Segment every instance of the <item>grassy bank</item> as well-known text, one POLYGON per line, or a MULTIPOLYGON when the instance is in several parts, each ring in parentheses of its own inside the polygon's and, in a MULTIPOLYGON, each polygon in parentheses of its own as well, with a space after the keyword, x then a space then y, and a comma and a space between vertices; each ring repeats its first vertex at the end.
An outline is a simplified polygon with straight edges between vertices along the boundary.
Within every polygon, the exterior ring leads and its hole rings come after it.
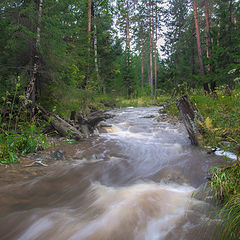
MULTIPOLYGON (((219 147, 227 151, 231 151, 238 155, 240 151, 240 91, 238 90, 233 91, 231 96, 225 95, 219 92, 217 96, 208 96, 201 94, 194 94, 190 95, 191 101, 196 104, 197 107, 205 120, 205 124, 204 128, 206 133, 202 140, 204 146, 219 147)), ((174 100, 170 102, 170 103, 166 109, 169 114, 174 115, 180 117, 174 100)))

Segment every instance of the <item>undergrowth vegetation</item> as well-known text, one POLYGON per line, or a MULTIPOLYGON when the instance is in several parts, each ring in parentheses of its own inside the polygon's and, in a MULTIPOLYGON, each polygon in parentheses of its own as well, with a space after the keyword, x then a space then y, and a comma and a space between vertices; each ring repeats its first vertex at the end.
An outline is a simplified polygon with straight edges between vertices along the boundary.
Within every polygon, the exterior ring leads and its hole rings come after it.
POLYGON ((15 90, 13 94, 6 92, 5 96, 0 99, 0 164, 17 163, 19 158, 19 157, 45 148, 48 146, 47 139, 45 135, 41 133, 43 126, 36 116, 39 113, 32 113, 28 108, 32 101, 25 102, 25 97, 21 95, 18 95, 20 84, 16 84, 15 90))
POLYGON ((147 107, 156 105, 160 105, 164 102, 169 99, 169 95, 160 95, 156 101, 148 90, 143 91, 143 89, 139 94, 135 93, 130 97, 128 99, 124 96, 120 96, 120 94, 114 91, 110 93, 106 94, 99 94, 97 90, 84 90, 70 87, 66 85, 61 89, 55 90, 55 95, 51 96, 51 98, 42 99, 41 104, 46 107, 49 111, 57 113, 57 114, 66 118, 69 118, 72 110, 81 112, 83 115, 87 115, 89 112, 99 110, 105 110, 111 108, 137 107, 147 107))

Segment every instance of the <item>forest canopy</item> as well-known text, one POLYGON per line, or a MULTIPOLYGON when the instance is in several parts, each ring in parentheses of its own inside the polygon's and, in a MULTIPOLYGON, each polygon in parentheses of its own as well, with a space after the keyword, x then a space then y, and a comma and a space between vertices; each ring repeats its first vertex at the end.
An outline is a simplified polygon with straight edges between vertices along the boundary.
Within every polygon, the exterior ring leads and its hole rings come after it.
POLYGON ((72 0, 68 1, 60 0, 20 0, 18 1, 1 1, 0 6, 0 44, 1 48, 0 61, 0 92, 3 97, 7 91, 11 93, 15 91, 16 82, 20 84, 19 92, 34 102, 36 100, 53 106, 63 99, 67 89, 77 94, 101 94, 105 93, 122 95, 128 97, 138 96, 144 94, 157 96, 181 86, 187 89, 204 89, 206 93, 215 92, 220 86, 230 90, 239 85, 240 53, 240 4, 238 0, 171 0, 167 1, 159 0, 111 0, 72 0))

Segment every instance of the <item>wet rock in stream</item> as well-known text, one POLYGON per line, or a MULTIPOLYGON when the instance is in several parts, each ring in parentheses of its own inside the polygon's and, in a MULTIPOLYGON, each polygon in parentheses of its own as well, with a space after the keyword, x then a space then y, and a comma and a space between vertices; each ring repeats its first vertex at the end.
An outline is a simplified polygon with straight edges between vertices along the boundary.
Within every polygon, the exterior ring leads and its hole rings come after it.
POLYGON ((141 117, 142 118, 155 118, 157 116, 153 115, 148 115, 141 117))
POLYGON ((60 149, 61 150, 58 150, 54 152, 51 154, 52 160, 58 161, 61 160, 65 160, 65 155, 64 151, 60 149))

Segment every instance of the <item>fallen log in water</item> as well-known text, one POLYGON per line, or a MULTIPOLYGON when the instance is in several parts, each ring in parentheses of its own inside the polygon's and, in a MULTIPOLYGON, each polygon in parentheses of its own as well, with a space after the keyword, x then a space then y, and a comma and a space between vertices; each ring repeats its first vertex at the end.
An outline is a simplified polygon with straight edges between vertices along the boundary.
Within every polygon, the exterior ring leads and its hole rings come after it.
POLYGON ((79 128, 81 132, 88 136, 93 133, 99 123, 102 121, 113 117, 113 115, 108 114, 104 111, 97 111, 89 113, 87 116, 83 116, 80 112, 78 114, 76 111, 72 111, 70 120, 71 119, 77 127, 78 128, 79 128))
POLYGON ((197 108, 190 100, 188 96, 189 95, 184 95, 176 100, 176 104, 180 114, 182 118, 192 144, 195 145, 199 145, 199 140, 198 140, 200 136, 204 132, 202 127, 200 126, 204 124, 204 120, 197 108))
POLYGON ((113 117, 113 116, 103 111, 99 111, 93 112, 88 115, 85 117, 80 113, 75 112, 77 111, 72 111, 70 119, 68 122, 64 120, 58 116, 45 110, 42 106, 37 106, 40 111, 41 111, 43 115, 42 115, 45 120, 50 122, 52 126, 60 135, 64 137, 68 137, 68 136, 74 139, 79 140, 83 138, 88 138, 94 131, 100 121, 113 117))
POLYGON ((78 130, 70 124, 56 115, 47 111, 41 106, 38 105, 37 108, 41 111, 43 115, 42 116, 46 121, 50 122, 52 126, 61 136, 65 137, 69 136, 77 140, 84 138, 84 135, 78 130))

